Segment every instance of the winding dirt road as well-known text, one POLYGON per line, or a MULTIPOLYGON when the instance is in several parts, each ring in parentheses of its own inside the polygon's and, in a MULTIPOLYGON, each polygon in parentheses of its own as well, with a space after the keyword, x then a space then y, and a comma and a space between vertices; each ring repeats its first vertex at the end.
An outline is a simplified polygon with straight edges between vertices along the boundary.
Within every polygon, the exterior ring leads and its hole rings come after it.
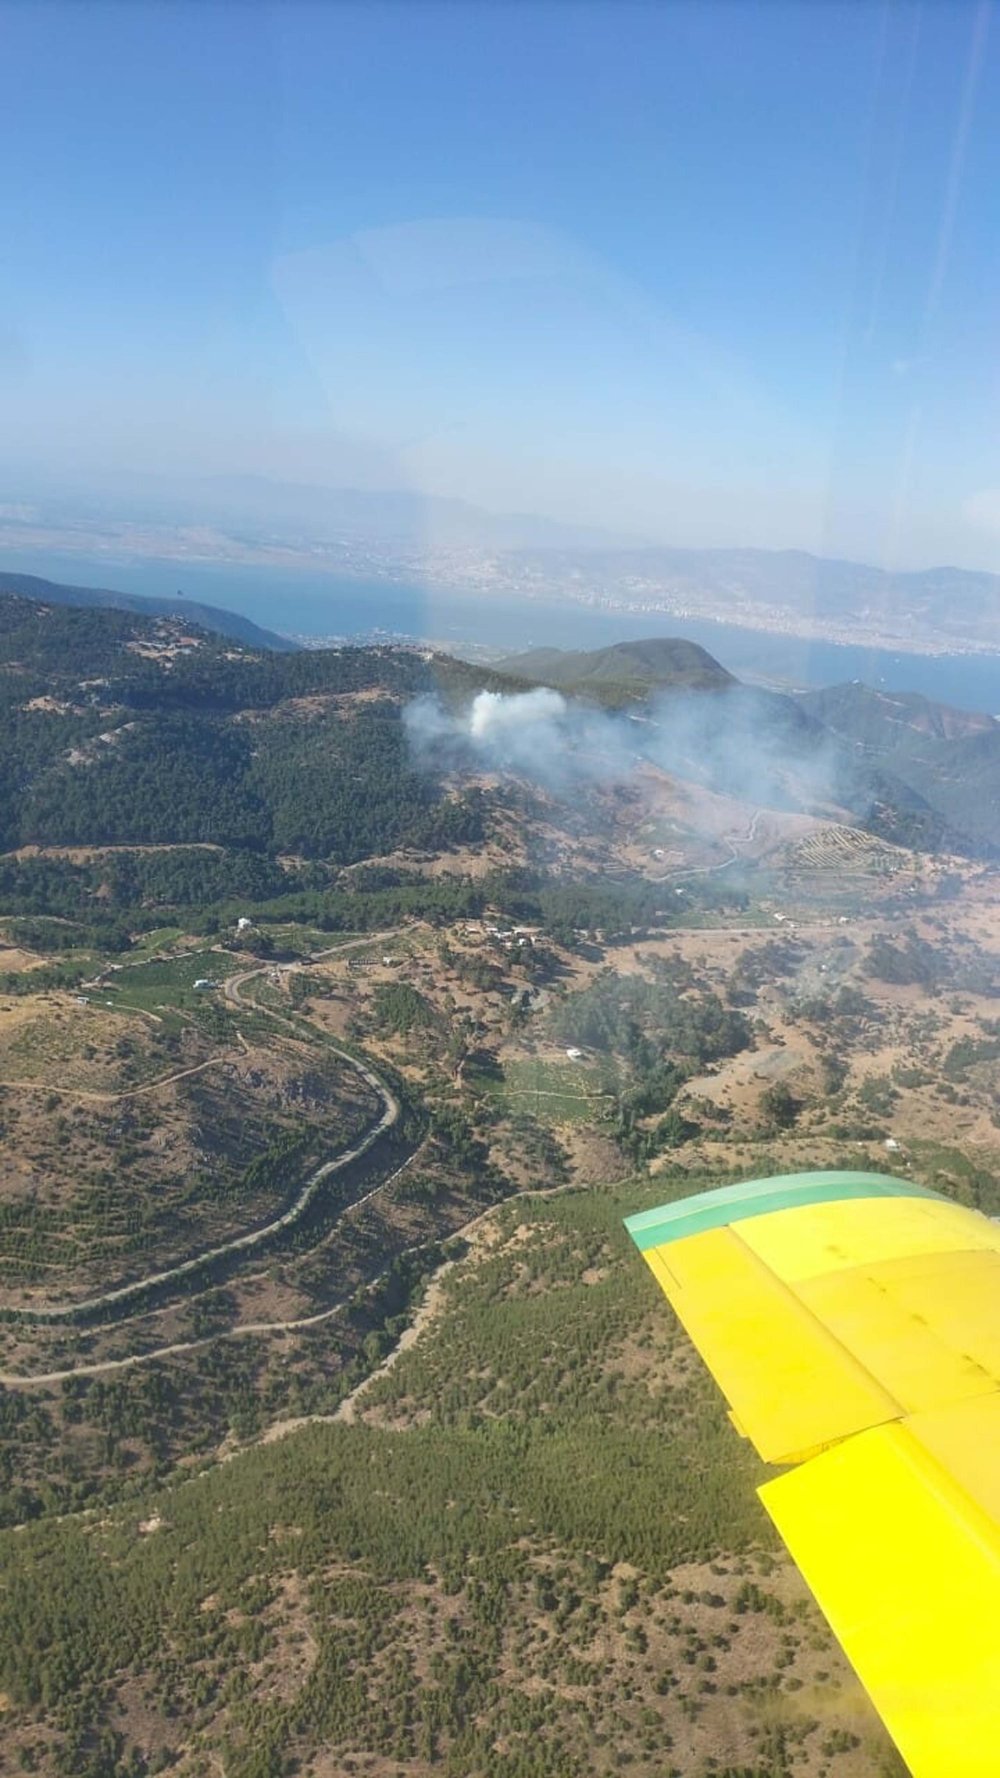
MULTIPOLYGON (((9 1388, 52 1385, 76 1377, 93 1376, 128 1369, 160 1359, 200 1349, 220 1341, 249 1336, 263 1336, 288 1333, 318 1325, 343 1312, 351 1299, 345 1298, 324 1310, 309 1316, 281 1321, 245 1323, 188 1341, 174 1343, 113 1359, 101 1360, 52 1371, 28 1373, 0 1372, 0 1385, 9 1388)), ((415 1157, 409 1156, 403 1165, 349 1207, 354 1210, 367 1203, 396 1179, 415 1157)))
MULTIPOLYGON (((324 1182, 366 1153, 399 1119, 400 1107, 395 1095, 371 1066, 338 1045, 328 1041, 327 1050, 356 1072, 382 1103, 381 1115, 359 1142, 313 1170, 294 1202, 283 1214, 259 1228, 205 1250, 183 1262, 88 1299, 43 1307, 6 1310, 7 1319, 29 1324, 71 1322, 79 1317, 116 1305, 126 1306, 149 1290, 185 1278, 216 1259, 232 1253, 249 1251, 298 1222, 324 1182)), ((240 991, 253 978, 276 969, 268 962, 227 978, 223 995, 232 1006, 250 1010, 295 1030, 297 1021, 244 999, 240 991)), ((293 963, 277 966, 285 974, 336 953, 386 942, 399 929, 345 942, 293 963)), ((154 1355, 138 1354, 130 1358, 106 1362, 101 1368, 120 1368, 154 1355)), ((86 1366, 66 1372, 48 1374, 47 1380, 61 1380, 69 1375, 88 1374, 86 1366)), ((42 1376, 27 1378, 0 1374, 3 1384, 43 1380, 42 1376)), ((162 1353, 188 1349, 207 1342, 195 1341, 182 1346, 161 1349, 162 1353)), ((263 1331, 246 1327, 229 1333, 263 1331)), ((196 1073, 197 1067, 183 1072, 196 1073)), ((388 1181, 373 1189, 381 1190, 388 1181)), ((275 1324, 263 1324, 264 1330, 275 1324)))
MULTIPOLYGON (((0 1088, 57 1095, 99 1102, 116 1102, 148 1094, 231 1060, 231 1055, 223 1054, 136 1086, 115 1091, 101 1091, 70 1086, 60 1086, 50 1083, 0 1078, 0 1088)), ((247 1048, 241 1036, 239 1041, 247 1048)))

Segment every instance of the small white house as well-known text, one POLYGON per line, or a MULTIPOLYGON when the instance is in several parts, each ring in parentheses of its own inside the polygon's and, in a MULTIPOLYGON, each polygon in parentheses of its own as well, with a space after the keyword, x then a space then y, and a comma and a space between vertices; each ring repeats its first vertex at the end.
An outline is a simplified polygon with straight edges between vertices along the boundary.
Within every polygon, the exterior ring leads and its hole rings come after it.
POLYGON ((583 1053, 581 1049, 575 1046, 571 1046, 566 1048, 566 1055, 568 1059, 575 1062, 583 1059, 583 1053))
POLYGON ((243 932, 251 929, 253 922, 249 917, 241 916, 237 919, 236 928, 238 932, 243 932))
POLYGON ((197 978, 193 985, 196 990, 202 991, 215 989, 218 985, 212 978, 197 978))

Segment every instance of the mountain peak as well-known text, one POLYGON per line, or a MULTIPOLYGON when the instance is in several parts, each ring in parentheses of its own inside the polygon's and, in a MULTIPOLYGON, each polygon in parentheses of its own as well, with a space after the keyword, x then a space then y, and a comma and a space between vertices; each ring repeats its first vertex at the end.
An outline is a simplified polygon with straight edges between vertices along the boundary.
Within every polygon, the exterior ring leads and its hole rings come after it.
POLYGON ((522 679, 543 680, 557 688, 613 697, 617 693, 639 700, 652 690, 688 689, 711 690, 736 685, 736 680, 707 650, 685 638, 655 637, 613 644, 590 652, 542 648, 509 657, 498 664, 498 670, 522 679))

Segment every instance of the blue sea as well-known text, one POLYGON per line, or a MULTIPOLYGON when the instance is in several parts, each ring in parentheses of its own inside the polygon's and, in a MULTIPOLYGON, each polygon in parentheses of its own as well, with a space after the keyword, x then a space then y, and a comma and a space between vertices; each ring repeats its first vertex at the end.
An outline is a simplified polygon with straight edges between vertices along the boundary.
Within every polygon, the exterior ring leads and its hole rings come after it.
POLYGON ((206 566, 142 560, 128 563, 52 552, 3 555, 0 565, 10 571, 141 594, 184 596, 242 613, 259 624, 286 634, 343 638, 428 639, 458 648, 475 644, 515 652, 539 646, 585 649, 655 635, 684 636, 702 645, 735 674, 780 687, 802 689, 859 680, 888 691, 913 691, 954 706, 1000 715, 1000 656, 914 654, 798 639, 708 621, 651 613, 616 612, 569 604, 467 596, 417 583, 406 585, 338 578, 325 574, 240 566, 206 566))

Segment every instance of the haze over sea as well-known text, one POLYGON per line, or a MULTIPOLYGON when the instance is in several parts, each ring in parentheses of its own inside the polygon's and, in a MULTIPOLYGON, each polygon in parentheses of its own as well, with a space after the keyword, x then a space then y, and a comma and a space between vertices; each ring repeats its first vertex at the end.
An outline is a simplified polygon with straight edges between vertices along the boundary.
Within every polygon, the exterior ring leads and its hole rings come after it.
POLYGON ((53 580, 153 596, 184 596, 235 611, 283 634, 332 639, 431 640, 457 650, 472 644, 513 653, 536 647, 594 649, 616 642, 659 635, 684 636, 702 645, 734 673, 790 688, 827 686, 855 679, 887 691, 911 691, 960 708, 1000 714, 1000 655, 925 655, 813 640, 662 613, 613 610, 573 604, 461 594, 424 584, 371 581, 245 565, 207 565, 143 559, 133 562, 64 553, 6 553, 0 567, 53 580))

